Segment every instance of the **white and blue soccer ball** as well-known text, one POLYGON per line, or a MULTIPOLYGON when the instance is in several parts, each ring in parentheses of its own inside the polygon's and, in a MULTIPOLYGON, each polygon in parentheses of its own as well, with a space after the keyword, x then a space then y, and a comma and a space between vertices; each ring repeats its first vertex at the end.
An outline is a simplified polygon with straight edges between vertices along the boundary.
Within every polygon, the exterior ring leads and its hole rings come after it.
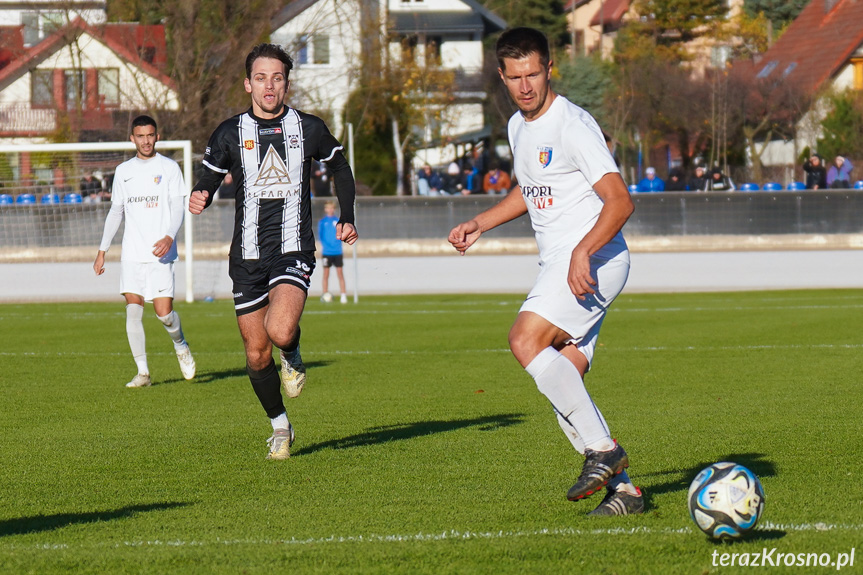
POLYGON ((718 462, 700 471, 691 484, 688 493, 688 504, 690 515, 700 530, 715 539, 737 539, 754 528, 763 512, 765 499, 764 492, 758 477, 744 466, 731 462, 718 462))

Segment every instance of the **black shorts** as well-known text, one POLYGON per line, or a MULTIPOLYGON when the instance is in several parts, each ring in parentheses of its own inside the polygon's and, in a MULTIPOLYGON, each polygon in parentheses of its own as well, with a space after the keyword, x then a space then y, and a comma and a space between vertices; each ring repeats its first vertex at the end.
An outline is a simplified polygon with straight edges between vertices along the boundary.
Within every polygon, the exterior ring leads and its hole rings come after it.
POLYGON ((326 268, 333 267, 339 268, 343 267, 343 257, 342 253, 337 255, 324 255, 322 259, 322 266, 326 268))
POLYGON ((238 316, 254 312, 269 305, 269 290, 277 285, 284 284, 293 285, 308 293, 311 277, 315 267, 314 251, 281 254, 259 260, 240 260, 230 259, 229 264, 229 274, 233 282, 233 295, 236 315, 238 316))

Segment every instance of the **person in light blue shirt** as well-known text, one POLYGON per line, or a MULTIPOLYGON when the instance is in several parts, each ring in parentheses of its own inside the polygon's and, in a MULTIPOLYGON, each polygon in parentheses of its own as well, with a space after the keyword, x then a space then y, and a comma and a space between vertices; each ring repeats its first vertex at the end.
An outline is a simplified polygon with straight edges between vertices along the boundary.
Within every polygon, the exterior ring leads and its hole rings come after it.
POLYGON ((652 167, 648 167, 645 172, 647 176, 641 180, 638 185, 638 192, 660 192, 665 190, 665 185, 664 181, 656 176, 655 168, 652 167))
POLYGON ((318 237, 322 246, 322 257, 323 273, 322 280, 323 294, 320 300, 326 303, 331 302, 333 298, 328 289, 330 268, 335 266, 340 289, 340 303, 347 304, 346 285, 343 270, 343 258, 342 243, 336 236, 336 226, 339 220, 335 213, 335 203, 327 202, 324 207, 325 215, 318 224, 318 237))

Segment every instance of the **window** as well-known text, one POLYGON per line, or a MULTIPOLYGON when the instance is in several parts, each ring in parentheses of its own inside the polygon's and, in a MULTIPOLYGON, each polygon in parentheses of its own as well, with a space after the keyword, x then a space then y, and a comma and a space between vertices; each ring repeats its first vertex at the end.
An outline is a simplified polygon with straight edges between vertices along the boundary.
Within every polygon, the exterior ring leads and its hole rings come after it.
POLYGON ((31 71, 31 105, 35 107, 52 107, 54 104, 54 91, 53 70, 37 70, 31 71))
POLYGON ((427 65, 441 65, 441 45, 443 41, 442 37, 438 36, 430 36, 426 38, 425 53, 427 65))
POLYGON ((401 61, 404 63, 410 63, 415 62, 416 56, 416 50, 418 43, 418 36, 407 36, 401 39, 401 61))
POLYGON ((756 76, 759 79, 763 79, 770 75, 770 73, 778 66, 778 61, 774 60, 768 63, 756 76))
POLYGON ((318 34, 313 37, 313 58, 315 64, 330 64, 330 39, 328 34, 318 34))
POLYGON ((731 56, 731 47, 726 45, 721 45, 717 46, 713 46, 711 50, 711 66, 718 69, 725 68, 731 56))
POLYGON ((99 96, 100 103, 107 106, 117 106, 120 102, 119 79, 119 69, 102 69, 98 70, 97 81, 98 82, 97 89, 99 96))
POLYGON ((85 109, 86 105, 85 91, 86 79, 84 70, 64 70, 65 80, 66 109, 85 109))
POLYGON ((797 63, 796 62, 792 62, 787 66, 783 72, 782 77, 784 78, 788 76, 797 67, 797 63))
POLYGON ((297 39, 295 44, 296 58, 296 62, 298 65, 307 64, 309 60, 308 59, 308 43, 309 39, 308 35, 300 35, 297 39))
POLYGON ((24 45, 29 47, 37 44, 48 35, 60 28, 65 24, 64 12, 54 11, 47 12, 23 12, 21 15, 21 21, 24 31, 24 45))

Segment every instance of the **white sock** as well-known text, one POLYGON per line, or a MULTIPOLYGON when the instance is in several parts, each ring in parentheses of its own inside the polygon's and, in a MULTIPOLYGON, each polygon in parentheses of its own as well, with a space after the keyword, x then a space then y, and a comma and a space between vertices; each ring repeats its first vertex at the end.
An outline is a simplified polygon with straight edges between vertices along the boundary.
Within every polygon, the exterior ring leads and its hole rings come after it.
POLYGON ((157 316, 162 323, 172 339, 174 343, 175 348, 183 348, 186 344, 182 330, 180 319, 176 311, 172 310, 171 313, 166 316, 157 316))
POLYGON ((631 481, 625 469, 621 473, 615 476, 609 481, 608 486, 612 491, 623 491, 631 495, 638 495, 637 489, 631 481))
POLYGON ((289 421, 286 412, 284 412, 276 417, 271 419, 271 423, 274 431, 278 429, 289 429, 289 421))
POLYGON ((552 347, 548 347, 539 353, 525 369, 534 379, 540 392, 547 397, 560 416, 566 420, 580 438, 585 448, 600 451, 607 451, 614 448, 614 443, 600 413, 587 392, 582 378, 576 367, 564 356, 552 347))
POLYGON ((145 341, 145 334, 142 321, 144 309, 140 304, 128 304, 126 307, 126 331, 131 351, 138 370, 138 374, 149 374, 146 354, 145 341))

